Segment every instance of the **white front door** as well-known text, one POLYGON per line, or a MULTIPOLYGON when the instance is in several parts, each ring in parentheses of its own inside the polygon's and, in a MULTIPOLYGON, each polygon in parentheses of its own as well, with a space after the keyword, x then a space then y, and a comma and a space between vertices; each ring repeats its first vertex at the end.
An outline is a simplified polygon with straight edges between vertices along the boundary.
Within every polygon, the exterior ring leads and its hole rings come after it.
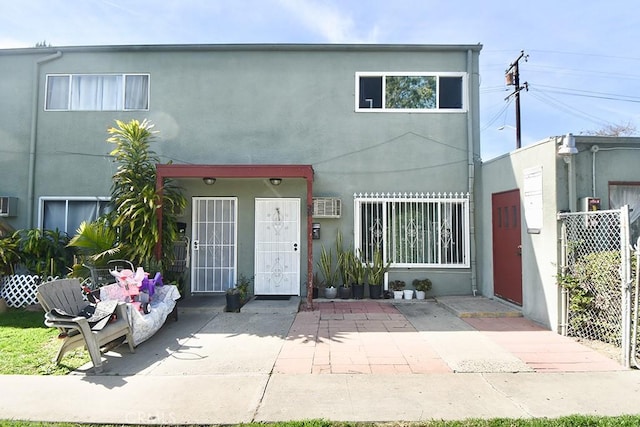
POLYGON ((223 292, 235 286, 236 281, 237 249, 237 198, 231 197, 193 197, 192 202, 192 253, 191 292, 199 293, 223 292))
POLYGON ((255 202, 255 275, 254 282, 256 295, 300 295, 300 199, 286 198, 258 198, 255 202))

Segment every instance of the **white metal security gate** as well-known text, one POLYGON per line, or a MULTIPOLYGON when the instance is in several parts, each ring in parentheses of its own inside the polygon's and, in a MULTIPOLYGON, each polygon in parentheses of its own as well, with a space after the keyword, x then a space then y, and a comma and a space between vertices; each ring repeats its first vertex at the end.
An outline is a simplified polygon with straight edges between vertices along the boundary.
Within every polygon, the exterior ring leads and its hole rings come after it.
POLYGON ((223 292, 235 285, 236 281, 237 249, 237 198, 229 197, 225 198, 215 197, 193 197, 192 202, 193 209, 192 222, 192 251, 191 292, 196 293, 202 293, 223 292))
POLYGON ((590 340, 600 341, 620 347, 623 364, 628 367, 636 356, 637 324, 637 306, 632 303, 637 292, 633 284, 631 264, 631 248, 629 240, 629 224, 628 205, 619 210, 597 211, 559 214, 562 228, 561 267, 559 282, 562 288, 562 310, 560 329, 562 334, 590 340))
POLYGON ((255 278, 254 282, 256 295, 300 295, 300 199, 284 198, 258 198, 255 202, 255 278))

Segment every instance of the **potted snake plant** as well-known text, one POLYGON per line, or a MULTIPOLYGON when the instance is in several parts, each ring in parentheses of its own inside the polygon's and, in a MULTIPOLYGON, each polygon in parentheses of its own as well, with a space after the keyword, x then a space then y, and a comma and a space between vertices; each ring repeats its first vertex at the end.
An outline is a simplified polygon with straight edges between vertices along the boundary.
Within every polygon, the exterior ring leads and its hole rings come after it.
POLYGON ((364 297, 365 280, 366 272, 365 266, 360 257, 361 252, 358 248, 358 255, 354 252, 347 252, 347 259, 349 279, 351 283, 353 299, 363 299, 364 297))
POLYGON ((318 264, 317 264, 320 272, 323 278, 324 292, 325 298, 331 299, 336 298, 337 292, 336 283, 338 279, 338 272, 333 263, 333 259, 331 250, 326 250, 323 244, 321 249, 320 258, 318 264))
POLYGON ((385 264, 383 260, 382 253, 380 250, 375 250, 371 263, 366 263, 365 267, 369 285, 370 298, 375 299, 380 299, 382 296, 382 288, 385 275, 388 271, 390 266, 390 262, 385 264))

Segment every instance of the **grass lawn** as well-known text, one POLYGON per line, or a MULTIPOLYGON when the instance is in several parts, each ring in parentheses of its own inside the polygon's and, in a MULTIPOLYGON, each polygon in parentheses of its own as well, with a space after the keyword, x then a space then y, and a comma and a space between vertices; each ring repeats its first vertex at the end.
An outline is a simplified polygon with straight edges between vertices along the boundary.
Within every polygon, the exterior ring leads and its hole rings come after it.
POLYGON ((90 360, 88 353, 83 349, 78 349, 65 355, 60 365, 56 365, 52 360, 55 356, 61 343, 58 337, 58 330, 54 328, 49 328, 44 325, 44 313, 39 311, 35 312, 15 309, 10 309, 5 313, 0 313, 0 374, 5 375, 15 374, 24 375, 64 375, 81 366, 90 360))
MULTIPOLYGON (((486 420, 472 419, 461 421, 443 421, 439 420, 419 422, 396 422, 374 423, 346 422, 334 422, 323 420, 312 420, 271 423, 251 423, 239 425, 239 427, 615 427, 635 427, 640 425, 640 416, 603 417, 585 416, 570 416, 553 419, 490 419, 486 420)), ((30 426, 65 427, 102 427, 115 426, 111 424, 105 425, 69 423, 46 423, 11 421, 0 421, 0 427, 26 427, 30 426)))

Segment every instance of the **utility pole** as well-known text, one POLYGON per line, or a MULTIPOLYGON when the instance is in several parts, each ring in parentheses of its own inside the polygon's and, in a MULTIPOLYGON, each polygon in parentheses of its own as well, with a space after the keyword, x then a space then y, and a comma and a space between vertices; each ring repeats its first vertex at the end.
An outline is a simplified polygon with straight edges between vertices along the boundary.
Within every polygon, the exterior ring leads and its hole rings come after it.
POLYGON ((529 55, 525 55, 523 49, 516 60, 510 64, 508 69, 505 72, 505 77, 507 86, 514 86, 514 91, 505 98, 507 101, 511 96, 515 96, 516 118, 516 148, 521 148, 521 125, 520 102, 520 93, 522 89, 528 90, 528 83, 524 82, 522 86, 520 84, 519 65, 519 61, 523 59, 526 63, 529 55))

